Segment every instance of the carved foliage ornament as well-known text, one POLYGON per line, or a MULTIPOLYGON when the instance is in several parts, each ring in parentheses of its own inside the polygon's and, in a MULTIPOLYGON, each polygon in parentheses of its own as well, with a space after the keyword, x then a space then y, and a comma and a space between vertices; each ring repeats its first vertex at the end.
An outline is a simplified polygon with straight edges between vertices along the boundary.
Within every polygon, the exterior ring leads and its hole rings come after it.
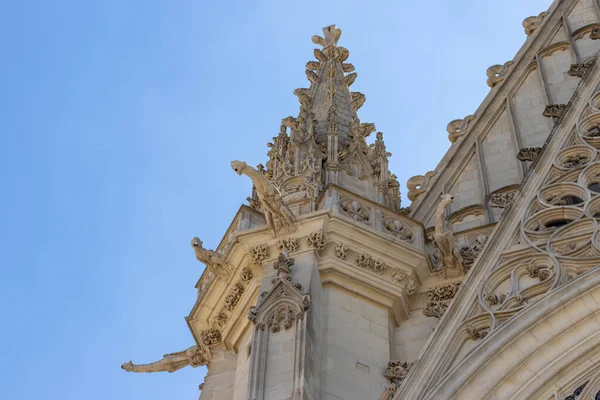
POLYGON ((568 75, 580 78, 584 78, 591 69, 594 64, 595 61, 596 60, 592 59, 584 63, 574 64, 571 65, 569 71, 568 70, 568 75))
POLYGON ((460 282, 456 282, 436 287, 429 291, 428 292, 428 302, 423 312, 424 316, 441 318, 445 312, 448 306, 458 290, 460 282))
POLYGON ((508 192, 494 193, 490 196, 489 203, 490 207, 503 209, 507 207, 513 200, 516 194, 516 190, 512 192, 508 192))
POLYGON ((524 148, 519 151, 517 157, 518 160, 523 162, 527 161, 531 162, 535 161, 535 160, 541 152, 542 148, 540 147, 527 147, 529 148, 524 148))
POLYGON ((268 247, 263 244, 250 248, 250 255, 253 263, 262 265, 267 258, 268 256, 268 247))
POLYGON ((380 260, 376 260, 367 254, 358 254, 355 260, 355 264, 359 267, 369 270, 381 275, 384 273, 388 266, 380 260))
POLYGON ((392 383, 398 384, 402 382, 408 374, 409 371, 412 365, 406 362, 398 361, 390 361, 387 366, 383 373, 385 378, 389 380, 392 383))
POLYGON ((335 253, 337 258, 342 260, 346 259, 347 253, 349 249, 349 247, 348 246, 342 243, 337 243, 335 249, 335 253))
POLYGON ((286 250, 289 252, 294 252, 298 250, 298 243, 296 238, 290 238, 286 239, 282 239, 278 241, 277 240, 276 247, 281 251, 286 250))
POLYGON ((340 208, 349 216, 355 220, 360 222, 364 222, 368 223, 370 218, 370 209, 364 206, 359 202, 353 199, 346 199, 342 198, 340 201, 340 208))
POLYGON ((407 241, 411 241, 413 239, 413 235, 411 231, 406 228, 402 222, 398 219, 391 217, 387 217, 383 219, 383 226, 385 230, 395 236, 401 240, 407 241))
POLYGON ((565 112, 569 105, 565 104, 552 104, 547 106, 546 107, 543 112, 542 115, 546 117, 551 117, 560 118, 563 113, 565 112))
POLYGON ((311 233, 308 237, 308 242, 311 247, 319 251, 323 250, 326 246, 326 242, 324 236, 324 234, 322 230, 318 230, 311 233))

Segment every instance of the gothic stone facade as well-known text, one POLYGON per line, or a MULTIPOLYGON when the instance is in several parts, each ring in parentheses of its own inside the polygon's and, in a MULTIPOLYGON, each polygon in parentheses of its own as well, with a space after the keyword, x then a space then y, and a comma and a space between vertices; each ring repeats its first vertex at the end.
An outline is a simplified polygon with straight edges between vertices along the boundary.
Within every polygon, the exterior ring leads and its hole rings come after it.
POLYGON ((136 372, 172 371, 188 366, 208 365, 208 374, 201 388, 200 400, 528 399, 553 400, 600 398, 600 65, 600 8, 597 0, 556 0, 546 12, 523 20, 526 42, 514 58, 487 69, 489 94, 477 110, 448 124, 450 148, 435 170, 407 180, 410 207, 400 208, 399 182, 388 169, 389 151, 374 124, 360 121, 357 113, 366 97, 350 88, 356 77, 347 49, 337 45, 342 32, 334 26, 324 28, 324 36, 313 36, 315 59, 306 63, 307 88, 295 89, 301 107, 298 116, 283 118, 279 134, 268 145, 268 161, 255 167, 233 160, 232 170, 253 180, 253 191, 246 205, 242 205, 216 250, 206 250, 198 238, 191 240, 196 257, 207 266, 197 285, 198 297, 187 319, 194 342, 190 348, 149 364, 123 363, 124 370, 136 372))

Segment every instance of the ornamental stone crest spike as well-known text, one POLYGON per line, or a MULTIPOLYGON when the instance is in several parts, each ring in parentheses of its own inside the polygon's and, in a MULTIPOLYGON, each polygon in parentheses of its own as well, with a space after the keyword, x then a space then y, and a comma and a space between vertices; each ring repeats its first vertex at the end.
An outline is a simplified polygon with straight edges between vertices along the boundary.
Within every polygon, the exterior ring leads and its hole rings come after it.
POLYGON ((322 28, 324 34, 324 38, 320 36, 316 35, 312 36, 312 42, 320 45, 325 48, 331 45, 336 46, 339 39, 342 33, 341 29, 337 28, 335 24, 322 28))

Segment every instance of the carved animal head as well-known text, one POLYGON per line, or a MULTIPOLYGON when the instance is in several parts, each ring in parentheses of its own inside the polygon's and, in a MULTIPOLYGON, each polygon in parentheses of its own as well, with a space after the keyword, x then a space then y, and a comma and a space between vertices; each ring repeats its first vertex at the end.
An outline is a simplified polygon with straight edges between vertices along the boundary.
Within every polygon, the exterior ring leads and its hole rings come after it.
POLYGON ((191 241, 192 248, 193 247, 202 247, 203 243, 198 237, 194 237, 191 241))
POLYGON ((121 368, 128 372, 131 372, 133 369, 133 365, 132 360, 121 365, 121 368))
POLYGON ((454 196, 450 194, 443 194, 441 197, 441 204, 445 205, 444 206, 452 202, 454 198, 454 196))
POLYGON ((247 164, 245 162, 236 160, 231 162, 231 166, 234 171, 239 175, 242 175, 244 169, 247 168, 247 164))

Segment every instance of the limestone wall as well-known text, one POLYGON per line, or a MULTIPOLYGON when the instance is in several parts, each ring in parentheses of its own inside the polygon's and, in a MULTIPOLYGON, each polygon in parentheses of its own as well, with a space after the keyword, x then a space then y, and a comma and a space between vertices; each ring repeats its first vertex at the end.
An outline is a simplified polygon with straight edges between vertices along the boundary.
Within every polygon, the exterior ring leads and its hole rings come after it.
POLYGON ((328 287, 324 289, 325 315, 325 338, 321 400, 354 400, 379 399, 386 383, 383 372, 390 358, 390 345, 389 316, 387 310, 342 290, 336 287, 328 287))

